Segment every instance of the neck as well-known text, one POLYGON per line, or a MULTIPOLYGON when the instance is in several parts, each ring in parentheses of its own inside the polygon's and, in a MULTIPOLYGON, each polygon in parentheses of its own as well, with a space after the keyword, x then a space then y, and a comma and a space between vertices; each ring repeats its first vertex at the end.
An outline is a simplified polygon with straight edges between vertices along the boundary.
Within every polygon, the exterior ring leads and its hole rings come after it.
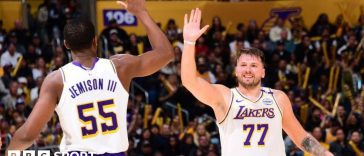
POLYGON ((72 54, 72 58, 74 62, 79 62, 82 66, 90 68, 92 67, 95 60, 97 56, 96 57, 96 52, 94 52, 90 49, 88 49, 86 50, 78 51, 74 52, 73 50, 72 54))
POLYGON ((255 87, 250 88, 246 88, 242 86, 239 84, 238 88, 240 92, 246 96, 250 99, 254 100, 259 98, 261 93, 261 87, 262 86, 258 85, 255 87))

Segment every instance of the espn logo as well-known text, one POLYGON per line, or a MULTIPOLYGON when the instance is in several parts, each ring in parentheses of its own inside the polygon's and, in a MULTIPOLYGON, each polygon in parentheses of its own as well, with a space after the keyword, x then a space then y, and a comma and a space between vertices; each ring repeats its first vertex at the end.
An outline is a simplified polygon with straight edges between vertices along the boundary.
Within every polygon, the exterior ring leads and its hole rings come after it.
POLYGON ((51 152, 47 150, 36 150, 38 151, 32 150, 22 150, 24 151, 16 150, 9 150, 7 156, 89 156, 93 156, 95 154, 92 152, 56 152, 52 155, 51 154, 51 152))

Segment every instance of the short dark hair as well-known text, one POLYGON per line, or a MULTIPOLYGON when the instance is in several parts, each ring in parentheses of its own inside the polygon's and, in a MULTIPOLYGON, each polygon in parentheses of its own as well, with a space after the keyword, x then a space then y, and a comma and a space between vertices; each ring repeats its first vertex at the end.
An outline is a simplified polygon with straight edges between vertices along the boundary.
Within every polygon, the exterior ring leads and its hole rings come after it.
POLYGON ((238 60, 240 57, 240 56, 244 54, 249 55, 256 56, 260 58, 264 67, 265 67, 265 58, 264 54, 260 49, 254 48, 243 48, 245 49, 240 49, 237 51, 236 60, 237 62, 238 60))
POLYGON ((95 28, 91 21, 82 19, 75 19, 70 21, 65 25, 63 33, 67 46, 72 50, 81 50, 89 48, 92 46, 92 42, 95 36, 95 28))

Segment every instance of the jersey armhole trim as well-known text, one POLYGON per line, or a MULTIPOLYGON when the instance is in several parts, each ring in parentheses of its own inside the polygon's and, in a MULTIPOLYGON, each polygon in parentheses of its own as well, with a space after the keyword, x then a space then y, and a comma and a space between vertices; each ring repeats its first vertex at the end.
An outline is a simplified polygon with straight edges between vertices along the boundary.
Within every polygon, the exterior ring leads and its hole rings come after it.
POLYGON ((232 90, 231 92, 231 99, 229 107, 227 112, 226 113, 226 114, 223 119, 223 120, 218 123, 218 124, 222 124, 225 120, 229 114, 230 110, 231 109, 234 97, 234 94, 232 90))
POLYGON ((66 82, 66 79, 64 71, 62 68, 58 68, 60 69, 63 81, 64 82, 66 82))
POLYGON ((110 60, 109 60, 112 67, 115 73, 117 73, 116 70, 114 63, 110 60))
POLYGON ((273 91, 269 88, 269 90, 271 93, 271 95, 273 99, 274 100, 277 107, 280 113, 282 118, 283 118, 283 114, 281 109, 278 103, 277 104, 277 100, 275 99, 273 91))

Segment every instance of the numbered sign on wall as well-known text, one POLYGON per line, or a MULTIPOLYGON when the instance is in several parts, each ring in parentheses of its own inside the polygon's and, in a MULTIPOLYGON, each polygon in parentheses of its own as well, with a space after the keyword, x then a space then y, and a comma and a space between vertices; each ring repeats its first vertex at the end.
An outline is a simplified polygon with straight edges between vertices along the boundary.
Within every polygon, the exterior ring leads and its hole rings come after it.
POLYGON ((103 10, 103 16, 104 26, 110 25, 109 24, 109 22, 113 19, 115 19, 118 24, 122 26, 136 26, 137 24, 137 18, 133 15, 125 10, 103 10))

